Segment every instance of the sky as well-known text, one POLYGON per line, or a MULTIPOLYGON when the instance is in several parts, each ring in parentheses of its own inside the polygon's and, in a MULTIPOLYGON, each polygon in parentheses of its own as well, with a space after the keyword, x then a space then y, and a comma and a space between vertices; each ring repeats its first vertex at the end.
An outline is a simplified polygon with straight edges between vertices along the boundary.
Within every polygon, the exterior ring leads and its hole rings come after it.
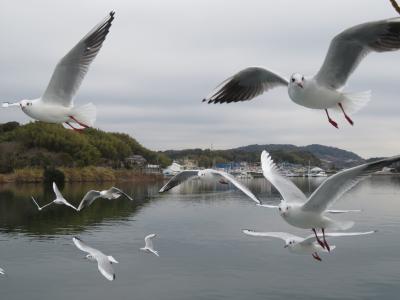
MULTIPOLYGON (((93 63, 75 99, 75 106, 93 102, 98 109, 95 127, 108 131, 127 132, 145 146, 154 150, 201 148, 225 149, 252 144, 293 144, 297 145, 322 144, 353 151, 365 158, 400 154, 400 103, 398 95, 400 91, 400 52, 373 53, 365 58, 347 83, 346 91, 372 90, 372 101, 353 117, 354 126, 349 125, 342 115, 331 115, 340 125, 339 131, 329 124, 323 111, 311 110, 294 104, 290 99, 285 88, 277 88, 248 102, 229 104, 208 105, 200 101, 222 81, 247 66, 264 66, 287 76, 297 72, 308 75, 314 75, 321 66, 331 39, 344 29, 364 22, 394 17, 397 15, 388 1, 364 0, 304 0, 300 1, 284 0, 145 0, 141 1, 67 0, 43 0, 27 1, 3 0, 0 15, 0 101, 15 101, 39 98, 46 87, 56 64, 86 33, 112 10, 116 12, 114 21, 103 47, 93 63)), ((17 121, 24 123, 32 121, 19 108, 0 109, 0 122, 17 121)))

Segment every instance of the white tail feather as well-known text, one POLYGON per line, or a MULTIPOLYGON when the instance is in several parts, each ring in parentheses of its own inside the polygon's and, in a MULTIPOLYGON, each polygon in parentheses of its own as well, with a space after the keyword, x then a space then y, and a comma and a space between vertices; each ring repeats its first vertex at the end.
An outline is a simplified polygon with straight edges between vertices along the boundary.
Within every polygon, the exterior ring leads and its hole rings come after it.
POLYGON ((73 117, 78 121, 90 127, 92 127, 93 126, 96 119, 96 107, 93 103, 89 103, 87 104, 79 107, 75 107, 73 110, 73 117))
MULTIPOLYGON (((344 99, 339 103, 341 103, 346 114, 351 115, 357 112, 365 106, 366 106, 371 99, 371 91, 362 91, 364 92, 347 93, 343 93, 344 99)), ((341 112, 341 110, 339 106, 335 107, 334 106, 334 110, 341 112)))

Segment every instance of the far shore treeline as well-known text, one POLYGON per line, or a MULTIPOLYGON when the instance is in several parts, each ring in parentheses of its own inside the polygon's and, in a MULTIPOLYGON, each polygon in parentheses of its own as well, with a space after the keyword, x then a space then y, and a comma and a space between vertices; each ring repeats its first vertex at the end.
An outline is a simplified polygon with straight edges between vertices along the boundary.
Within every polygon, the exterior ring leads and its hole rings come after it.
POLYGON ((87 181, 108 181, 153 179, 161 175, 160 171, 175 161, 182 163, 186 160, 194 161, 201 168, 210 168, 219 163, 238 162, 259 163, 260 152, 265 149, 269 151, 277 163, 283 162, 302 165, 321 166, 330 169, 339 169, 363 163, 364 159, 352 152, 328 146, 318 145, 299 146, 279 144, 252 145, 224 150, 196 149, 157 151, 149 150, 127 134, 107 132, 97 129, 89 128, 79 133, 63 128, 62 125, 39 122, 31 122, 22 126, 16 122, 0 123, 0 182, 39 182, 46 181, 46 177, 61 176, 64 181, 76 182, 87 181), (158 172, 145 172, 145 167, 149 164, 159 166, 158 172), (144 158, 145 163, 139 164, 133 163, 129 158, 136 156, 144 158))

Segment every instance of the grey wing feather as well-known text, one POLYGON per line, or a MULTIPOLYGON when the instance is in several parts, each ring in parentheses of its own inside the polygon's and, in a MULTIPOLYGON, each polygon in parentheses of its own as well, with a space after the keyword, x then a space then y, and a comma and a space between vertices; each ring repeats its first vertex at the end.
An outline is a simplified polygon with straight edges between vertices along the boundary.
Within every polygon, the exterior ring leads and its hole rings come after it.
MULTIPOLYGON (((359 236, 372 234, 378 231, 369 231, 367 232, 339 232, 325 233, 325 237, 344 237, 359 236)), ((307 244, 311 244, 317 241, 315 235, 310 235, 306 237, 301 243, 307 244)), ((318 236, 322 239, 324 237, 321 235, 318 236)))
POLYGON ((285 201, 292 202, 297 202, 306 200, 304 193, 291 181, 280 173, 277 167, 270 156, 268 152, 264 150, 261 155, 261 164, 263 172, 264 177, 277 189, 285 201))
POLYGON ((368 163, 348 169, 342 171, 330 177, 321 184, 312 194, 302 208, 305 211, 310 211, 322 213, 344 194, 366 177, 379 170, 396 162, 400 161, 400 156, 397 156, 388 158, 368 163))
POLYGON ((112 187, 108 190, 115 193, 123 194, 121 195, 123 195, 130 200, 133 201, 133 198, 120 189, 115 187, 112 187))
POLYGON ((91 205, 100 195, 100 192, 95 190, 91 190, 87 192, 84 197, 81 201, 79 205, 77 210, 79 211, 85 207, 87 207, 91 205))
POLYGON ((162 193, 167 191, 180 184, 185 181, 197 176, 198 176, 198 174, 199 170, 186 170, 179 173, 170 179, 159 191, 159 193, 162 193))
POLYGON ((238 181, 231 175, 225 172, 216 170, 210 169, 210 172, 221 176, 228 180, 245 194, 258 204, 262 204, 261 203, 257 198, 248 188, 238 181))
POLYGON ((318 83, 325 86, 333 89, 337 89, 343 87, 349 77, 357 67, 363 58, 372 51, 380 52, 400 50, 400 18, 393 18, 379 21, 365 23, 350 28, 337 35, 331 42, 324 63, 315 77, 318 83))
POLYGON ((271 71, 261 67, 248 67, 222 82, 210 96, 206 97, 203 101, 208 101, 208 103, 229 103, 250 100, 273 88, 280 86, 287 86, 289 81, 285 78, 271 71))
POLYGON ((41 98, 43 102, 56 103, 65 106, 70 106, 74 95, 79 88, 83 79, 87 72, 91 63, 99 52, 111 26, 111 24, 114 18, 114 12, 110 12, 108 17, 107 17, 90 31, 85 37, 60 60, 55 69, 47 88, 41 98))

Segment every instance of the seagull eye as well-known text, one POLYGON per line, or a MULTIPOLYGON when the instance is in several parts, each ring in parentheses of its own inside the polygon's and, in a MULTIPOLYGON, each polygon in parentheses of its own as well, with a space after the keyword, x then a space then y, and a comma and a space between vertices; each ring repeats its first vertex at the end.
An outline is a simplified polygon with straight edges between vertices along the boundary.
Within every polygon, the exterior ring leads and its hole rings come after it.
POLYGON ((304 76, 302 76, 302 81, 304 81, 304 76))
POLYGON ((290 81, 295 82, 295 78, 291 78, 293 79, 290 81))
POLYGON ((281 210, 280 206, 279 208, 278 208, 280 212, 281 210))

